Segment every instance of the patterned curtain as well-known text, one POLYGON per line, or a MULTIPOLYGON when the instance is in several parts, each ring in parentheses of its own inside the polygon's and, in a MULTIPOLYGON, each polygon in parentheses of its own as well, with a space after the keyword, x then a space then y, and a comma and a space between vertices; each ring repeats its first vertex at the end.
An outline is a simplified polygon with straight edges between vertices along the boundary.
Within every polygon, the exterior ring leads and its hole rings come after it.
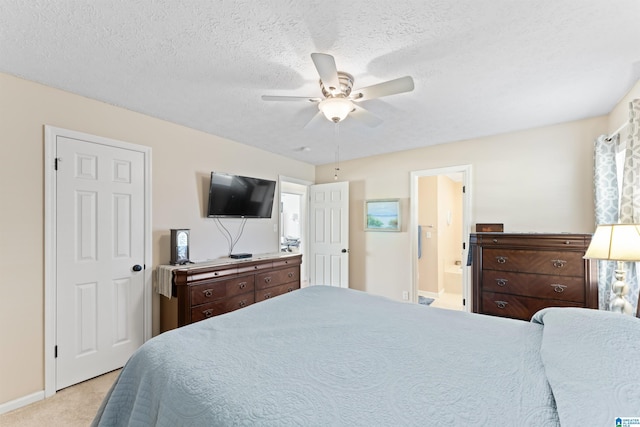
MULTIPOLYGON (((640 99, 635 99, 630 104, 630 108, 629 129, 625 154, 620 211, 620 223, 640 223, 640 99)), ((626 297, 636 311, 637 309, 639 291, 637 273, 637 264, 633 262, 625 262, 626 276, 626 282, 629 287, 629 293, 626 297)))
MULTIPOLYGON (((618 223, 619 196, 616 161, 616 154, 619 144, 619 136, 616 135, 610 139, 603 135, 595 140, 594 153, 594 169, 595 213, 596 225, 618 223)), ((611 285, 614 280, 615 261, 598 261, 598 285, 599 309, 608 310, 611 294, 611 285)))

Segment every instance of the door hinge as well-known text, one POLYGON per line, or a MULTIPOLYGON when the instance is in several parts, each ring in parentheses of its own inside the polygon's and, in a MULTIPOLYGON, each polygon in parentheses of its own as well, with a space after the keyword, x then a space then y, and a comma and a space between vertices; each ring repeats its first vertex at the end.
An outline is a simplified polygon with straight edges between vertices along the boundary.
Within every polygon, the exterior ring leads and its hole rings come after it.
POLYGON ((57 172, 58 168, 59 158, 56 157, 54 160, 54 170, 56 170, 57 172))
POLYGON ((58 356, 58 348, 57 344, 54 348, 54 358, 57 358, 58 356))
POLYGON ((463 300, 462 305, 465 306, 466 306, 466 300, 464 297, 463 300))
POLYGON ((464 251, 466 248, 466 242, 464 242, 462 243, 463 249, 464 251))
POLYGON ((466 186, 462 186, 462 193, 466 193, 466 186))

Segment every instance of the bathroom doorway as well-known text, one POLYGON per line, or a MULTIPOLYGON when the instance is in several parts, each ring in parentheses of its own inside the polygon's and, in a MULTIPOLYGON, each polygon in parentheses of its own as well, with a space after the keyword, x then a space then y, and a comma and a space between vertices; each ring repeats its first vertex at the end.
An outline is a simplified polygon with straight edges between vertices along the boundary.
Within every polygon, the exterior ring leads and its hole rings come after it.
POLYGON ((468 311, 470 298, 469 273, 467 268, 468 238, 470 227, 469 209, 470 191, 469 181, 470 173, 470 165, 412 172, 411 195, 411 213, 413 256, 412 269, 414 301, 436 307, 464 311, 468 311))

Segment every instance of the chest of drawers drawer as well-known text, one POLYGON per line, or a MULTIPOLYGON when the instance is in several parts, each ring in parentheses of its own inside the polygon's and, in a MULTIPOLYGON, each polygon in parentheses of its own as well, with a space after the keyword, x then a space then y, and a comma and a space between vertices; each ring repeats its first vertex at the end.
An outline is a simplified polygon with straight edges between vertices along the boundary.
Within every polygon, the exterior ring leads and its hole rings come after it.
POLYGON ((254 275, 247 275, 224 280, 208 282, 200 285, 195 285, 191 287, 191 305, 197 305, 222 298, 228 298, 237 295, 254 291, 254 275))
POLYGON ((192 322, 198 321, 249 306, 255 302, 254 293, 248 293, 231 298, 221 299, 211 302, 192 307, 191 310, 191 316, 192 322))
POLYGON ((293 291, 300 288, 299 282, 291 282, 288 283, 259 290, 256 291, 256 302, 264 301, 264 300, 293 291))
POLYGON ((256 274, 256 290, 268 288, 291 282, 299 282, 300 278, 300 271, 299 267, 291 267, 272 271, 265 273, 256 274))
POLYGON ((568 301, 544 299, 522 296, 490 292, 482 292, 482 301, 483 313, 529 321, 536 312, 544 308, 551 307, 582 307, 583 304, 568 301))
POLYGON ((483 291, 497 292, 534 297, 572 301, 580 303, 585 303, 585 292, 584 281, 581 277, 541 275, 526 273, 505 272, 488 270, 482 272, 483 291))
POLYGON ((584 266, 583 253, 577 252, 536 250, 504 249, 485 249, 483 252, 483 269, 493 270, 523 272, 543 274, 573 276, 582 277, 584 274, 584 266))

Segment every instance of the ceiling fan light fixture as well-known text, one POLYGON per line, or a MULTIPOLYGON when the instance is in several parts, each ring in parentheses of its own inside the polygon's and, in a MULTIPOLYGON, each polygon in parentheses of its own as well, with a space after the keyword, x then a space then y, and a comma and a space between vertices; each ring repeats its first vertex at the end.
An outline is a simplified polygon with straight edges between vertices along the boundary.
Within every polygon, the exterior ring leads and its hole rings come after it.
POLYGON ((345 119, 350 112, 354 110, 354 106, 352 102, 345 98, 327 98, 319 103, 318 106, 319 109, 329 121, 337 123, 345 119))

